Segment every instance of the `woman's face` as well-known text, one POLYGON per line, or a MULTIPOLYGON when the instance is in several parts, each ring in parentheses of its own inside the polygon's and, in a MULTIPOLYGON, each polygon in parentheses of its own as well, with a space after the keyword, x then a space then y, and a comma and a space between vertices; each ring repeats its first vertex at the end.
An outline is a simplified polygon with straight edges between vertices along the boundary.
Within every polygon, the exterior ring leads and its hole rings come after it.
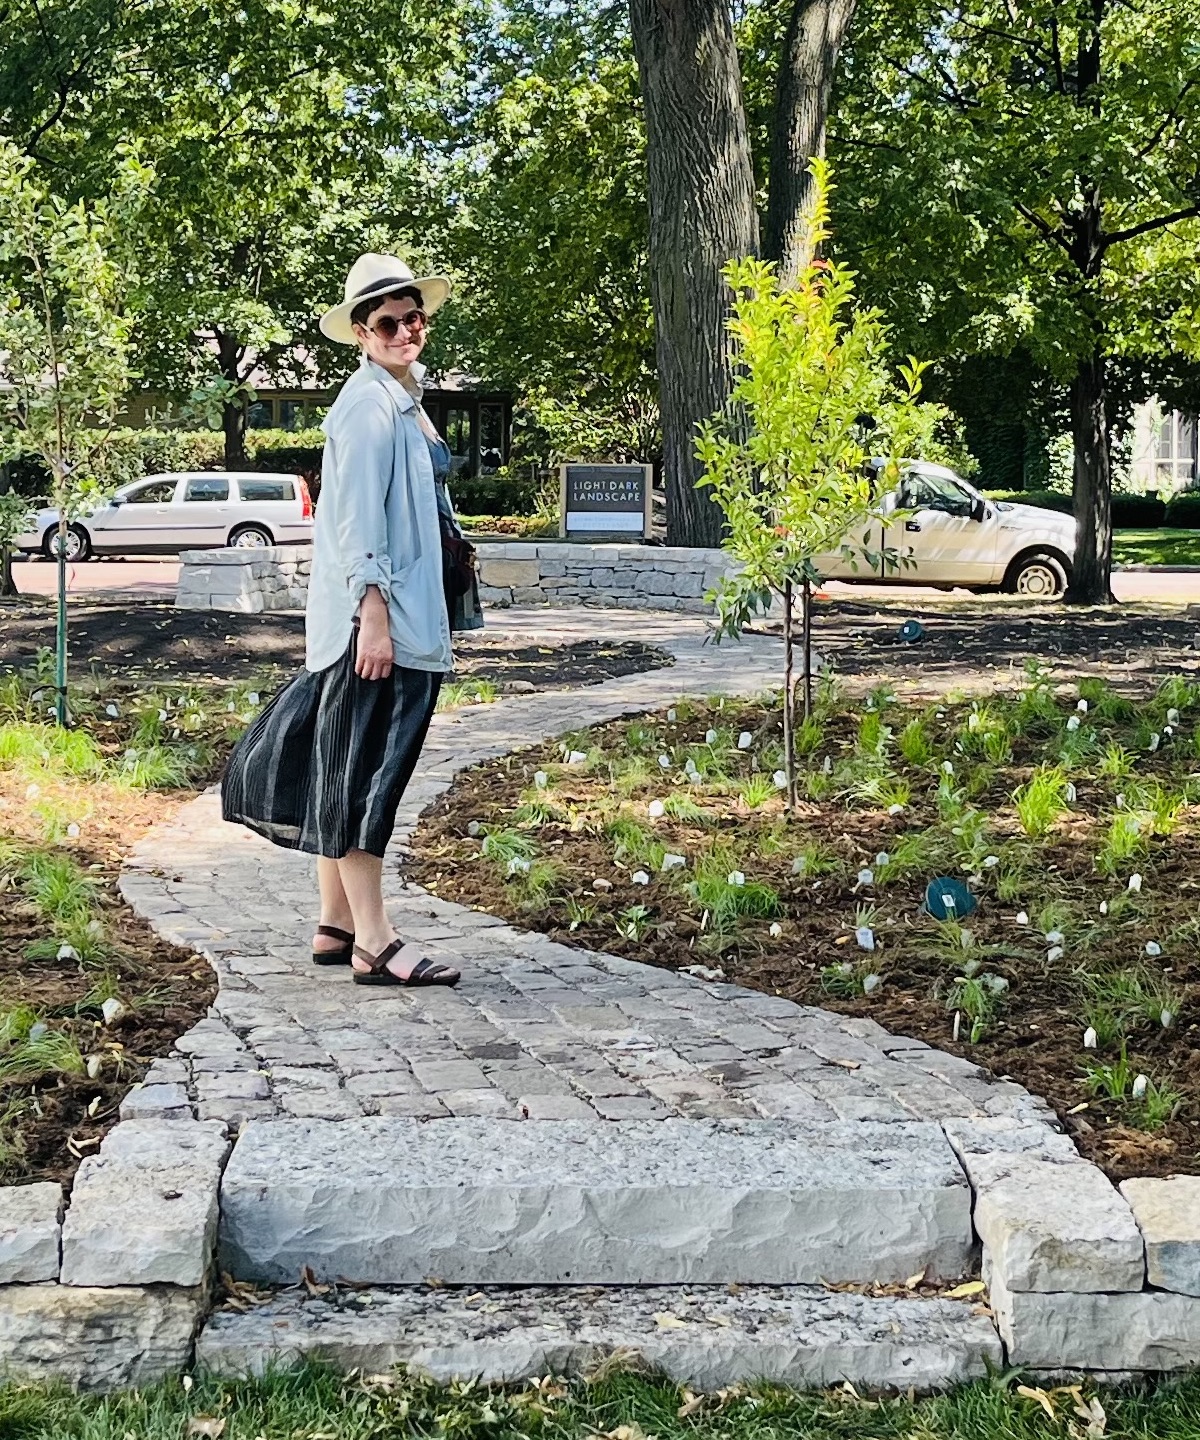
POLYGON ((425 318, 416 301, 410 296, 389 298, 371 314, 365 325, 355 325, 355 332, 361 346, 370 359, 389 369, 407 368, 419 357, 425 345, 427 334, 425 318))

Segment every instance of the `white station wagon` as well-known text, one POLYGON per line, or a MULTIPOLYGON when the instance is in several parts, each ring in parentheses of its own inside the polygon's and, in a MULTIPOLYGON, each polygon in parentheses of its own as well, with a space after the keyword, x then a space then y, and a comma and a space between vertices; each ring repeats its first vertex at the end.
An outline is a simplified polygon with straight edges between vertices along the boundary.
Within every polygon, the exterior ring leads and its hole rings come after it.
POLYGON ((872 523, 865 548, 877 555, 890 551, 885 571, 868 565, 860 551, 850 561, 839 554, 817 560, 817 569, 823 578, 875 584, 902 584, 987 591, 1002 590, 1035 598, 1052 598, 1064 593, 1070 579, 1075 550, 1075 522, 1072 516, 1039 507, 989 500, 945 466, 915 461, 906 464, 899 487, 883 498, 882 511, 905 511, 908 518, 872 523), (897 569, 896 558, 905 557, 897 569))
MULTIPOLYGON (((157 475, 123 486, 108 503, 70 523, 66 544, 67 558, 81 562, 92 555, 174 553, 187 549, 220 547, 255 548, 313 540, 313 504, 303 477, 285 474, 218 471, 157 475)), ((41 551, 48 559, 57 555, 59 512, 54 507, 38 510, 33 530, 15 540, 15 548, 31 553, 41 551)))

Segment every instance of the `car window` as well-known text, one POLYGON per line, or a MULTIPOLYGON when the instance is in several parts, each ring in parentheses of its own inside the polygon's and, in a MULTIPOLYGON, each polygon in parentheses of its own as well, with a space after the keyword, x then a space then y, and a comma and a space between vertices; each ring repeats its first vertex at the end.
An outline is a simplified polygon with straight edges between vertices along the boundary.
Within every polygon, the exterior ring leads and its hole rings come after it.
POLYGON ((242 502, 251 501, 263 502, 272 501, 290 501, 295 499, 294 483, 288 479, 270 480, 256 480, 239 479, 237 483, 242 502))
POLYGON ((174 497, 177 482, 173 479, 156 481, 127 492, 124 498, 127 504, 158 504, 171 503, 174 497))
POLYGON ((908 510, 932 510, 956 516, 970 516, 973 508, 972 498, 968 493, 948 478, 919 472, 910 472, 901 483, 900 494, 900 508, 908 510))
POLYGON ((184 497, 186 501, 221 502, 229 499, 229 481, 223 478, 198 477, 188 481, 184 497))

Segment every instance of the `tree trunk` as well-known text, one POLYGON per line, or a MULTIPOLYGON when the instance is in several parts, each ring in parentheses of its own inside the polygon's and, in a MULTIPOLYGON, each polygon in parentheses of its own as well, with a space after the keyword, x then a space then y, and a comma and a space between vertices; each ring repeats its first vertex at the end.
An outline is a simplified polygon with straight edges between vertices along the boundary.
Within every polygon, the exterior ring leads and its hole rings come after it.
POLYGON ((1069 602, 1083 604, 1106 604, 1115 602, 1110 587, 1112 540, 1109 434, 1106 416, 1105 359, 1099 348, 1090 356, 1080 361, 1071 389, 1071 403, 1074 449, 1073 500, 1076 523, 1076 550, 1071 582, 1065 597, 1069 602))
MULTIPOLYGON (((244 397, 239 388, 233 399, 225 401, 222 410, 222 425, 224 436, 224 463, 227 470, 245 469, 248 463, 245 448, 246 410, 244 397)), ((244 351, 235 337, 218 331, 218 362, 222 378, 233 386, 241 387, 239 367, 244 351)))
POLYGON ((11 549, 7 547, 0 547, 0 598, 11 598, 20 595, 13 577, 12 568, 13 555, 11 549))
POLYGON ((813 179, 807 170, 813 158, 824 156, 829 104, 838 57, 856 8, 856 0, 794 0, 779 64, 769 164, 769 182, 764 244, 765 258, 776 262, 782 284, 792 286, 811 258, 807 251, 807 229, 813 179))
POLYGON ((630 0, 631 25, 647 124, 650 257, 662 418, 668 537, 673 545, 716 546, 722 538, 722 514, 707 492, 695 489, 701 471, 695 456, 696 426, 727 403, 731 383, 726 323, 730 294, 720 271, 730 259, 758 253, 758 226, 750 148, 728 0, 630 0))
POLYGON ((795 733, 794 611, 793 586, 790 578, 785 581, 783 599, 784 642, 785 646, 785 681, 783 697, 784 764, 786 783, 786 809, 794 811, 797 804, 795 733))

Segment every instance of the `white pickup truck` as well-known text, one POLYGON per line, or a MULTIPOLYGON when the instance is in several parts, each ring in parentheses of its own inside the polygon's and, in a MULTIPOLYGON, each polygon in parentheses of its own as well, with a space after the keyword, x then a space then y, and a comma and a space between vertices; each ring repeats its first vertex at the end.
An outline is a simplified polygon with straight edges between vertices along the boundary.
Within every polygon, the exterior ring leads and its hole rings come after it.
POLYGON ((835 554, 816 561, 822 578, 876 584, 904 584, 985 591, 998 589, 1040 599, 1061 596, 1070 579, 1075 547, 1074 517, 1042 508, 987 499, 947 467, 917 461, 906 463, 899 487, 884 497, 881 510, 902 512, 906 518, 872 523, 864 541, 855 533, 851 559, 835 554), (883 561, 872 566, 863 557, 864 548, 883 561))

